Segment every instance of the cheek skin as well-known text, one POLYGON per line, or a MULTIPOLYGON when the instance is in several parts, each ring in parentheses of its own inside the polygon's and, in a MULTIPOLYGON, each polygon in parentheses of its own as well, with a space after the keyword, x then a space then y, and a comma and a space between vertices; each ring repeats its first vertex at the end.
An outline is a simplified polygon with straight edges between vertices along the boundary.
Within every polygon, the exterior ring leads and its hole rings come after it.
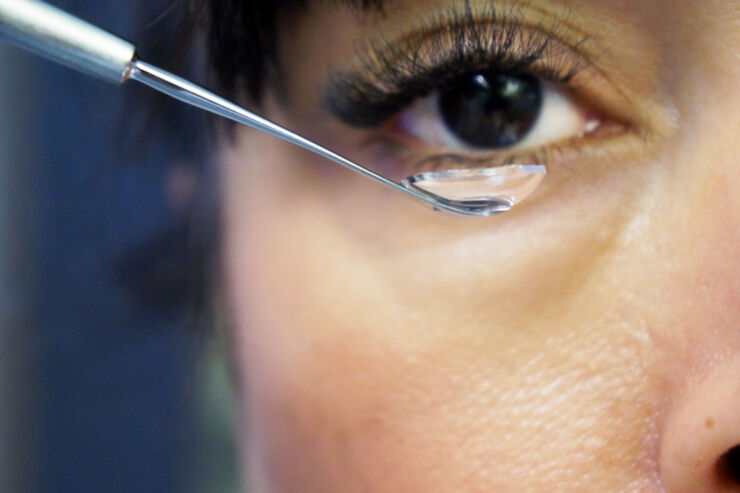
MULTIPOLYGON (((563 187, 562 208, 524 208, 484 226, 437 217, 399 198, 373 210, 381 192, 329 172, 305 153, 250 131, 240 131, 237 146, 224 150, 224 264, 243 391, 245 462, 252 492, 378 492, 603 491, 687 493, 737 491, 716 476, 715 458, 740 441, 740 395, 736 382, 740 380, 740 183, 737 165, 740 105, 734 85, 706 79, 719 69, 700 65, 713 57, 678 50, 675 58, 696 60, 695 71, 685 68, 673 84, 680 122, 674 138, 654 161, 630 170, 610 171, 579 178, 593 186, 563 187)), ((740 42, 725 33, 715 42, 740 42)))
MULTIPOLYGON (((237 351, 245 384, 249 475, 266 491, 505 491, 517 485, 541 492, 558 485, 570 491, 608 490, 617 484, 625 491, 647 491, 655 485, 656 426, 662 400, 656 398, 668 368, 654 368, 659 354, 649 334, 648 307, 633 295, 634 282, 619 286, 613 271, 639 271, 612 253, 622 242, 623 217, 595 217, 591 221, 616 223, 597 241, 582 232, 599 228, 591 223, 572 229, 578 248, 557 247, 555 241, 531 248, 536 254, 499 260, 489 254, 499 240, 476 237, 476 241, 445 242, 412 252, 387 251, 381 256, 341 228, 344 219, 323 196, 307 185, 316 181, 304 155, 268 139, 250 135, 242 138, 243 147, 227 152, 226 259, 236 326, 237 351)), ((358 221, 371 221, 358 212, 358 221)))
MULTIPOLYGON (((659 439, 667 426, 677 437, 704 408, 693 400, 713 363, 735 359, 740 352, 737 324, 738 275, 732 264, 738 214, 720 213, 721 201, 701 210, 691 206, 717 191, 738 186, 712 175, 701 181, 687 179, 693 174, 658 174, 657 189, 624 216, 610 207, 567 228, 567 240, 530 244, 529 253, 500 259, 489 252, 501 248, 497 237, 480 235, 469 241, 442 241, 424 248, 378 251, 345 230, 345 218, 325 196, 334 189, 315 190, 316 168, 306 154, 248 131, 239 138, 240 146, 225 152, 225 262, 245 398, 246 462, 254 491, 552 491, 660 491, 659 462, 675 456, 659 439), (659 197, 687 197, 678 203, 659 197)), ((371 222, 373 217, 357 211, 357 222, 371 222)), ((387 235, 405 234, 391 223, 387 235)))

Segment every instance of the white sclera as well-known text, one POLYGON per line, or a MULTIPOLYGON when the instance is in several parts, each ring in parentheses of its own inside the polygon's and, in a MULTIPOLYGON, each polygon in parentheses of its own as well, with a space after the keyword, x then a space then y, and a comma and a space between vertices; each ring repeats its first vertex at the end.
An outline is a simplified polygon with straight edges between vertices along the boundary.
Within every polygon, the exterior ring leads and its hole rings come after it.
POLYGON ((528 197, 541 183, 546 174, 546 166, 538 165, 509 165, 501 167, 474 169, 449 170, 430 172, 414 175, 403 180, 402 185, 410 189, 425 192, 458 203, 480 203, 489 202, 498 206, 491 213, 505 212, 528 197))

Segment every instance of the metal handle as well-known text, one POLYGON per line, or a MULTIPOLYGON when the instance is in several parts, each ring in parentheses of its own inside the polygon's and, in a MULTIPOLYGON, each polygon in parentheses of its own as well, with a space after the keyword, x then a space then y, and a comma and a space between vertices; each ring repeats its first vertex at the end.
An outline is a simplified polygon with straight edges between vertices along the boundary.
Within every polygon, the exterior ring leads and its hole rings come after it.
POLYGON ((0 38, 54 61, 88 74, 111 82, 120 84, 126 80, 136 53, 135 46, 130 43, 48 4, 35 0, 0 0, 0 38))

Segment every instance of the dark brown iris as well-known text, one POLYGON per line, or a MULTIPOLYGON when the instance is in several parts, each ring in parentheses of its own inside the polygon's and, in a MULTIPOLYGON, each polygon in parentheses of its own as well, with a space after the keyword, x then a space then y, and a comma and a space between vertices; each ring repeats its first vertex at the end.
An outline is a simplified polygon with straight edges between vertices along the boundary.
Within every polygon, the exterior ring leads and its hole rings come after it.
POLYGON ((491 149, 509 147, 519 142, 531 131, 539 116, 542 104, 542 86, 537 78, 529 74, 477 73, 458 81, 440 94, 439 106, 442 117, 449 130, 463 142, 473 147, 491 149))

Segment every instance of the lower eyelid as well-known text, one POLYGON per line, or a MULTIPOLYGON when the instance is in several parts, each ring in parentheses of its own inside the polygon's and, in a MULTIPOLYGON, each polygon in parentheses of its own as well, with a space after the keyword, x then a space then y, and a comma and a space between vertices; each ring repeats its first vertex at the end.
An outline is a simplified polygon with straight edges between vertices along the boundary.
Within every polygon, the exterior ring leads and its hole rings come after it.
POLYGON ((410 142, 405 138, 377 131, 364 138, 357 147, 362 156, 358 161, 386 177, 397 182, 413 174, 448 169, 459 169, 503 166, 509 164, 541 164, 558 167, 571 163, 578 168, 587 154, 596 154, 595 150, 602 146, 606 147, 613 141, 632 133, 625 125, 611 121, 601 122, 585 134, 543 146, 486 153, 481 152, 467 153, 438 149, 420 149, 418 143, 410 142))

